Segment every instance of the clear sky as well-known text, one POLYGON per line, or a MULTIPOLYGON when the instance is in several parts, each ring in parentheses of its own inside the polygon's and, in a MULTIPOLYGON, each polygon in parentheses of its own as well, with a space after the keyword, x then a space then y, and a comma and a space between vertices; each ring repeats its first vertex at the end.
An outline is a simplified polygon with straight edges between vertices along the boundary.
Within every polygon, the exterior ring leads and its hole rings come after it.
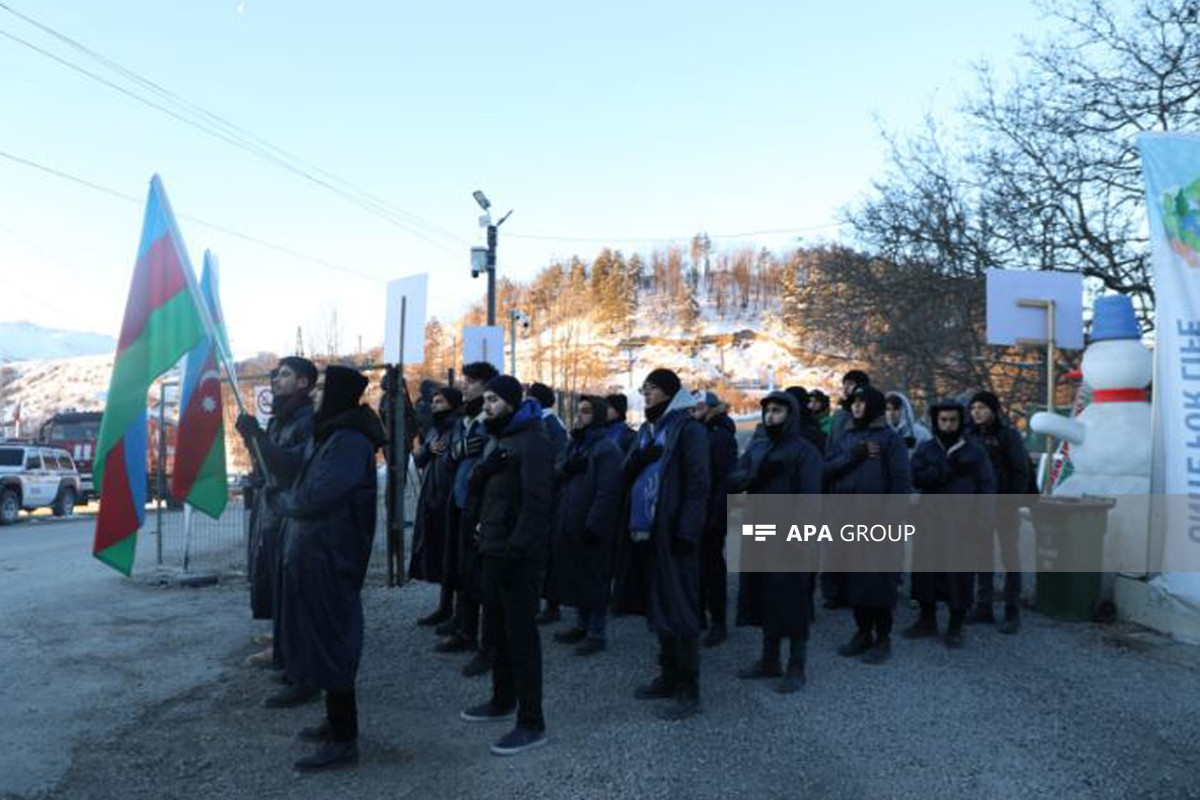
MULTIPOLYGON (((85 77, 1 35, 18 37, 145 95, 140 88, 0 8, 0 150, 142 199, 152 173, 161 173, 177 214, 206 220, 372 277, 333 271, 182 219, 181 229, 197 266, 206 247, 221 258, 223 302, 235 351, 291 350, 297 324, 313 331, 336 306, 346 346, 382 343, 385 280, 428 270, 431 313, 451 319, 486 289, 469 275, 469 247, 482 241, 471 191, 483 188, 499 212, 516 209, 500 232, 500 273, 525 280, 556 256, 594 256, 602 239, 627 251, 654 247, 649 240, 805 228, 808 239, 837 237, 836 211, 865 194, 884 164, 877 120, 899 128, 916 126, 925 113, 946 114, 972 82, 970 66, 981 58, 1011 70, 1019 36, 1052 29, 1028 0, 982 3, 924 0, 905 2, 562 2, 311 2, 307 0, 0 0, 205 109, 422 219, 420 237, 298 177, 85 77)), ((0 318, 117 335, 140 230, 142 207, 0 158, 0 318)), ((755 235, 753 242, 778 249, 795 240, 796 233, 755 235)))

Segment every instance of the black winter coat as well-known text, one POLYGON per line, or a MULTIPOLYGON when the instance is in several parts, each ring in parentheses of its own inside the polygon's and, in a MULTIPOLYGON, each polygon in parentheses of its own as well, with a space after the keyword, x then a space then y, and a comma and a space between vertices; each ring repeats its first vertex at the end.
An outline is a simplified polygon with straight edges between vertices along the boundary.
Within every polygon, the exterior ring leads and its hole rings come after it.
POLYGON ((320 427, 305 452, 304 463, 291 490, 271 494, 272 507, 285 519, 280 611, 277 633, 282 666, 289 677, 299 683, 328 690, 349 690, 354 684, 363 642, 363 619, 360 595, 371 554, 376 521, 376 450, 385 439, 378 416, 364 405, 329 420, 320 427))
MULTIPOLYGON (((831 452, 825 463, 825 477, 830 494, 897 494, 897 500, 887 522, 902 520, 906 514, 912 489, 911 466, 905 442, 887 425, 885 417, 881 416, 864 428, 848 426, 839 438, 831 439, 831 452), (877 443, 881 450, 877 457, 858 458, 854 452, 858 443, 877 443)), ((898 543, 895 547, 879 546, 871 551, 885 568, 894 563, 895 571, 856 572, 846 575, 845 598, 849 605, 868 608, 893 608, 897 597, 895 573, 901 569, 902 548, 898 543)))
POLYGON ((974 571, 946 571, 955 555, 966 559, 981 540, 984 531, 990 537, 993 513, 992 502, 995 491, 993 471, 984 447, 967 438, 961 438, 948 449, 935 437, 918 445, 912 461, 914 487, 922 492, 922 500, 915 513, 918 535, 914 541, 914 559, 917 564, 932 566, 932 571, 914 571, 912 578, 912 597, 923 604, 945 602, 954 610, 967 610, 973 599, 974 571), (934 499, 939 495, 962 496, 955 498, 955 511, 962 511, 962 518, 953 527, 945 518, 946 507, 938 508, 934 499), (966 496, 976 496, 979 502, 964 506, 966 496))
POLYGON ((995 474, 997 494, 1024 494, 1030 490, 1033 469, 1029 455, 1019 432, 1009 425, 995 420, 991 425, 985 427, 973 426, 968 429, 968 437, 979 443, 986 451, 995 474))
POLYGON ((472 474, 468 505, 470 515, 478 520, 478 544, 480 553, 542 561, 548 557, 553 496, 554 466, 552 446, 545 432, 536 401, 528 400, 512 416, 504 429, 490 439, 474 469, 477 474, 483 469, 485 476, 472 474), (501 459, 495 471, 485 466, 501 459), (472 514, 477 503, 478 512, 472 514))
MULTIPOLYGON (((632 567, 646 577, 645 585, 640 587, 627 583, 626 590, 643 589, 648 625, 653 631, 685 639, 698 637, 700 629, 699 586, 699 546, 705 524, 710 483, 708 442, 705 427, 690 415, 691 400, 681 390, 675 397, 658 423, 645 423, 639 431, 639 437, 630 453, 649 445, 658 429, 666 425, 658 495, 650 539, 643 547, 636 547, 632 560, 642 562, 632 567), (676 555, 671 546, 671 539, 678 539, 692 548, 686 555, 676 555)), ((621 600, 624 608, 644 607, 636 600, 621 600)))
POLYGON ((450 502, 457 465, 450 457, 450 442, 454 426, 461 426, 461 414, 450 413, 439 427, 434 427, 432 422, 424 437, 424 450, 413 458, 422 476, 414 522, 412 547, 409 569, 409 578, 441 583, 444 577, 447 528, 447 504, 450 502), (440 456, 433 452, 431 445, 441 438, 446 448, 440 456))
POLYGON ((615 545, 622 509, 622 455, 600 427, 586 431, 582 437, 574 435, 555 471, 557 485, 552 548, 557 600, 565 605, 588 610, 605 610, 610 602, 615 545), (583 462, 585 471, 571 474, 570 469, 577 458, 583 462))
MULTIPOLYGON (((266 481, 255 462, 255 469, 251 476, 253 490, 248 541, 248 575, 251 586, 251 604, 253 619, 272 619, 277 589, 277 574, 282 552, 280 541, 283 521, 267 502, 266 481)), ((306 397, 294 404, 288 403, 268 424, 265 435, 259 438, 259 449, 271 473, 273 487, 282 489, 291 486, 303 462, 305 449, 312 436, 314 412, 311 400, 306 397)))
MULTIPOLYGON (((733 493, 748 492, 752 494, 821 494, 824 465, 821 452, 802 434, 798 403, 788 392, 773 392, 763 399, 786 403, 790 408, 784 432, 775 440, 764 430, 753 438, 729 479, 729 491, 733 493)), ((736 624, 760 627, 767 636, 806 638, 813 615, 814 574, 810 572, 740 573, 736 624)))

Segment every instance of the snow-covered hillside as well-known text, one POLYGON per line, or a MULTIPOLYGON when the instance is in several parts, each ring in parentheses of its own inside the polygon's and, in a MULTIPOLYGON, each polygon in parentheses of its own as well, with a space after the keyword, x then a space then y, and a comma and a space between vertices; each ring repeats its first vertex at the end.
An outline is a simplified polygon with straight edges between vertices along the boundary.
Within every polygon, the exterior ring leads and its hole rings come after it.
POLYGON ((0 422, 9 423, 18 409, 26 428, 56 413, 69 410, 82 411, 103 410, 114 356, 110 354, 40 361, 26 361, 4 365, 3 407, 0 411, 0 422))

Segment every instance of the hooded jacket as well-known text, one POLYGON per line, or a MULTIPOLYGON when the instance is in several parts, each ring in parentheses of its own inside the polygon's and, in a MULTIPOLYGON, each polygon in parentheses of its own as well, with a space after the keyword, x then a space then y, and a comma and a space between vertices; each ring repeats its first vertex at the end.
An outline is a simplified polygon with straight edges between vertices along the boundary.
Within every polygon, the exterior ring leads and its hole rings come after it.
POLYGON ((917 421, 910 400, 901 392, 890 392, 886 395, 886 399, 897 398, 901 403, 901 420, 899 424, 892 427, 905 443, 911 458, 920 444, 932 438, 931 430, 917 421))
POLYGON ((585 429, 573 431, 569 442, 555 470, 557 486, 552 540, 553 578, 557 585, 554 595, 562 604, 590 610, 606 609, 611 599, 611 585, 615 544, 623 506, 621 468, 623 456, 607 435, 605 416, 607 405, 602 398, 589 397, 598 420, 585 429))
MULTIPOLYGON (((823 462, 821 452, 802 434, 803 416, 796 398, 792 393, 775 391, 762 400, 764 423, 743 454, 730 477, 729 490, 734 493, 745 491, 754 494, 820 494, 822 486, 823 462), (787 418, 777 436, 771 436, 765 425, 766 405, 772 402, 781 403, 788 407, 787 418)), ((791 571, 772 573, 740 573, 736 623, 761 627, 767 636, 806 638, 813 613, 812 603, 813 573, 791 571)))
POLYGON ((430 425, 424 436, 424 449, 413 459, 421 473, 421 484, 415 517, 409 571, 409 576, 415 579, 436 582, 443 580, 445 569, 445 542, 447 522, 447 507, 453 488, 456 466, 450 457, 449 444, 454 428, 461 424, 461 414, 457 408, 447 412, 440 420, 431 414, 430 425), (431 444, 440 439, 446 446, 440 455, 434 453, 431 444))
POLYGON ((367 406, 359 406, 324 417, 318 434, 309 442, 297 480, 290 490, 271 494, 272 507, 286 519, 284 531, 283 573, 280 582, 281 605, 275 629, 279 652, 285 672, 298 683, 330 690, 352 689, 362 649, 363 621, 360 595, 372 549, 376 519, 376 451, 386 439, 379 417, 367 406))
MULTIPOLYGON (((656 632, 683 638, 693 638, 699 635, 699 545, 705 522, 710 485, 708 440, 706 428, 689 413, 695 402, 687 392, 681 390, 675 394, 657 422, 644 422, 626 460, 627 463, 653 442, 661 442, 662 452, 655 465, 646 466, 636 480, 642 479, 645 470, 654 469, 656 492, 652 507, 647 509, 650 525, 646 570, 648 582, 645 606, 649 625, 656 632), (693 547, 689 555, 676 555, 671 546, 671 539, 679 539, 693 547)), ((640 497, 635 489, 630 497, 640 497)))

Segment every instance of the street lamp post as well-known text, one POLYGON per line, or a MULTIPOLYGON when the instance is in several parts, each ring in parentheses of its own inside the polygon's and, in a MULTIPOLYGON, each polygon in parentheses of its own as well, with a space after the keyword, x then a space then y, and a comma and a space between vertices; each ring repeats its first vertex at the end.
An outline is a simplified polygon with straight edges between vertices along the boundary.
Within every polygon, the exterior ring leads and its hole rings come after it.
POLYGON ((490 203, 482 191, 476 190, 472 195, 484 213, 479 219, 479 225, 487 230, 487 248, 472 248, 472 276, 476 277, 486 268, 488 281, 488 326, 496 325, 496 291, 495 287, 496 257, 498 238, 498 227, 512 215, 512 209, 494 224, 490 214, 490 203))

